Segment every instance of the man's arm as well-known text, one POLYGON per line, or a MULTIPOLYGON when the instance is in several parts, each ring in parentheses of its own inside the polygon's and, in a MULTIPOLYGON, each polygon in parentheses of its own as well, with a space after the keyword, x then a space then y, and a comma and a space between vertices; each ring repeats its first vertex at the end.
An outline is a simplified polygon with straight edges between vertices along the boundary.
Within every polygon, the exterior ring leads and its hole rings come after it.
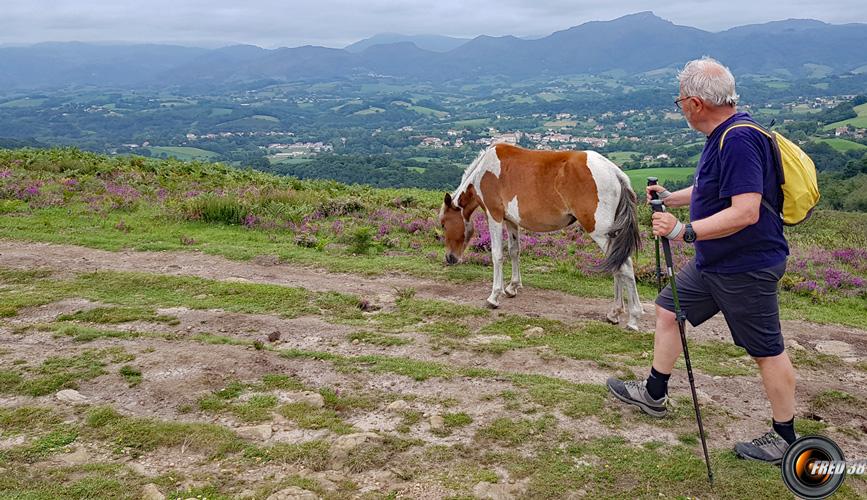
MULTIPOLYGON (((761 198, 761 193, 743 193, 732 197, 732 205, 725 209, 709 217, 691 223, 698 240, 707 240, 721 238, 731 235, 757 222, 760 216, 761 198)), ((657 236, 667 236, 680 224, 673 214, 666 212, 654 212, 653 217, 653 234, 657 236)), ((683 239, 684 232, 682 228, 673 239, 679 241, 683 239)))
POLYGON ((691 223, 698 240, 706 240, 722 238, 733 234, 759 221, 762 195, 758 193, 746 193, 732 196, 732 203, 730 207, 704 219, 698 220, 691 223))
MULTIPOLYGON (((670 195, 664 198, 665 205, 672 208, 686 206, 690 204, 691 197, 693 186, 671 193, 670 195)), ((660 193, 666 189, 663 186, 657 185, 647 186, 647 198, 648 204, 651 199, 650 193, 653 191, 660 192, 660 193)))
POLYGON ((672 208, 687 206, 690 204, 693 186, 688 187, 672 193, 669 197, 665 198, 665 205, 672 208))

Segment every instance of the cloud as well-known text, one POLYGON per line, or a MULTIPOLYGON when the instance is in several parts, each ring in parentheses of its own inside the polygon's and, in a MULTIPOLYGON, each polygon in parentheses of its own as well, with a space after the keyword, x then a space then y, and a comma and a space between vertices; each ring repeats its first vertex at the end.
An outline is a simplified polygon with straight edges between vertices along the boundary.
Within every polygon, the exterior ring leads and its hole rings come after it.
POLYGON ((751 0, 713 1, 709 0, 652 2, 628 0, 622 2, 550 0, 480 0, 476 2, 445 0, 422 2, 415 0, 367 0, 363 3, 346 0, 299 1, 253 0, 243 2, 224 0, 138 0, 33 0, 26 2, 3 1, 4 29, 0 34, 0 43, 33 43, 43 41, 92 41, 251 43, 266 47, 312 44, 339 47, 377 33, 438 34, 462 37, 511 34, 517 36, 544 35, 592 20, 607 20, 631 13, 649 10, 676 23, 716 31, 739 25, 789 18, 812 18, 834 23, 867 22, 867 3, 862 0, 834 0, 823 2, 800 0, 774 0, 758 3, 751 0))

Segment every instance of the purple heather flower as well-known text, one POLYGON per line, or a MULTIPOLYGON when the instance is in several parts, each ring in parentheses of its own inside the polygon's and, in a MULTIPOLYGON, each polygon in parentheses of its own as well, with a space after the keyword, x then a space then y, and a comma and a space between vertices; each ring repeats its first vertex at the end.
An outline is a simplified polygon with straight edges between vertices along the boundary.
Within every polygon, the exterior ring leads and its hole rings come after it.
POLYGON ((259 221, 258 217, 251 213, 250 213, 244 218, 243 225, 248 228, 252 228, 256 226, 259 221))

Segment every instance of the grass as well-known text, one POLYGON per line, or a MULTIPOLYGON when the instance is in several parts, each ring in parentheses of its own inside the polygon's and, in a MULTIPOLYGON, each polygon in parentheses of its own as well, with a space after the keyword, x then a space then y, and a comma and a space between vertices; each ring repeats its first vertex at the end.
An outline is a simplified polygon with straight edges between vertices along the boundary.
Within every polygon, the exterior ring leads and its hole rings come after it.
POLYGON ((78 321, 91 323, 108 324, 115 324, 135 321, 160 322, 172 325, 178 325, 179 321, 177 317, 169 315, 158 315, 151 309, 136 307, 97 307, 95 308, 81 311, 77 311, 71 314, 65 314, 58 316, 57 321, 78 321))
MULTIPOLYGON (((575 328, 553 320, 510 316, 489 324, 479 330, 478 334, 510 336, 511 340, 497 341, 477 346, 473 348, 499 353, 512 349, 540 346, 547 346, 555 353, 574 359, 594 361, 603 366, 637 365, 643 366, 649 363, 653 347, 653 334, 628 331, 616 326, 595 322, 588 322, 575 328), (529 327, 541 327, 545 331, 541 336, 529 338, 523 334, 529 327)), ((745 352, 731 343, 715 342, 692 343, 690 353, 695 365, 707 374, 729 376, 755 374, 752 362, 744 362, 745 352)))
POLYGON ((555 426, 556 421, 553 416, 547 415, 535 420, 515 420, 505 417, 497 418, 490 424, 480 429, 476 435, 476 439, 483 441, 490 441, 508 447, 515 447, 537 441, 540 436, 555 426))
POLYGON ((202 397, 198 401, 198 406, 203 412, 229 414, 246 423, 256 423, 270 420, 273 413, 277 413, 293 421, 302 429, 326 429, 337 434, 346 434, 357 431, 352 426, 343 422, 340 413, 357 408, 370 410, 376 406, 375 398, 366 396, 339 395, 333 390, 325 387, 319 390, 326 405, 321 409, 304 402, 296 402, 280 405, 276 396, 268 392, 276 390, 307 391, 312 390, 293 377, 277 374, 264 375, 260 382, 244 383, 237 381, 229 383, 225 388, 202 397), (241 402, 237 398, 246 393, 253 393, 241 402))
MULTIPOLYGON (((438 430, 436 429, 432 430, 432 433, 441 437, 450 435, 455 429, 467 426, 473 422, 473 420, 469 415, 464 412, 448 412, 441 415, 443 422, 443 427, 438 430)), ((406 415, 404 415, 405 421, 406 419, 406 415)))
POLYGON ((689 176, 694 174, 695 169, 692 167, 660 167, 656 168, 649 168, 629 170, 625 171, 631 182, 633 189, 642 192, 647 183, 647 177, 657 177, 659 180, 659 184, 664 185, 668 182, 681 182, 687 180, 689 176))
POLYGON ((627 161, 631 160, 632 155, 639 155, 639 157, 644 156, 640 153, 635 151, 617 151, 611 152, 605 154, 606 157, 615 163, 619 165, 627 161))
POLYGON ((96 407, 88 411, 82 433, 90 438, 112 443, 117 453, 128 453, 135 456, 163 447, 176 447, 183 446, 187 449, 213 456, 223 456, 229 453, 241 451, 244 447, 242 440, 228 429, 219 425, 159 421, 151 419, 123 416, 111 407, 96 407))
POLYGON ((295 422, 298 427, 302 429, 327 429, 336 434, 348 434, 359 431, 354 427, 344 422, 334 410, 327 408, 317 408, 302 402, 283 405, 277 410, 281 415, 295 422))
POLYGON ((818 394, 811 399, 810 403, 811 409, 824 411, 825 410, 848 410, 854 413, 863 413, 867 408, 867 401, 862 398, 840 390, 827 390, 818 394))
MULTIPOLYGON (((5 306, 10 309, 54 301, 66 297, 77 297, 122 306, 106 313, 113 320, 135 316, 141 312, 129 312, 123 308, 187 307, 194 309, 222 309, 233 312, 254 313, 278 313, 282 316, 290 318, 306 314, 317 314, 323 307, 330 315, 354 317, 360 314, 357 310, 358 299, 332 292, 324 293, 312 293, 304 289, 262 284, 226 282, 190 277, 104 271, 78 275, 74 279, 53 281, 38 280, 30 291, 20 294, 7 291, 0 292, 0 296, 19 297, 19 301, 5 306)), ((148 316, 151 320, 172 323, 176 320, 170 317, 148 316)), ((98 312, 92 314, 84 312, 78 318, 95 317, 103 313, 98 312)), ((63 319, 76 318, 75 313, 63 319)))
POLYGON ((857 128, 867 128, 867 104, 862 104, 854 107, 854 111, 857 113, 857 117, 833 123, 823 127, 823 130, 832 130, 836 128, 851 125, 857 128))
POLYGON ((142 382, 142 375, 141 370, 135 367, 129 365, 125 365, 120 368, 119 373, 125 380, 128 384, 129 387, 134 387, 138 385, 142 382))
MULTIPOLYGON (((583 384, 541 375, 461 367, 442 357, 439 362, 384 355, 353 356, 295 349, 281 350, 260 343, 256 357, 285 357, 270 369, 286 369, 289 360, 310 360, 296 364, 309 377, 308 366, 322 363, 351 376, 353 372, 396 374, 418 382, 446 379, 452 384, 470 382, 474 389, 496 388, 483 396, 505 412, 474 419, 453 393, 417 398, 359 383, 312 388, 293 376, 274 373, 258 379, 233 381, 196 401, 205 418, 226 417, 240 424, 267 422, 277 414, 303 429, 324 429, 335 435, 359 431, 350 425, 361 412, 380 412, 396 398, 412 401, 414 409, 396 413, 398 437, 390 434, 352 450, 343 465, 347 474, 387 468, 403 481, 439 481, 457 497, 470 495, 477 481, 498 482, 506 476, 527 486, 527 498, 559 498, 572 492, 611 497, 703 497, 708 495, 689 397, 681 398, 664 424, 622 409, 600 384, 583 384), (581 421, 602 426, 607 435, 635 422, 668 430, 681 444, 654 442, 638 445, 616 437, 573 436, 581 421), (437 436, 468 433, 475 441, 425 448, 405 434, 426 432, 422 412, 435 405, 445 424, 437 436), (283 403, 276 391, 318 391, 325 403, 323 408, 301 402, 283 403), (570 425, 558 428, 558 418, 570 425)), ((498 354, 510 349, 543 348, 542 360, 559 355, 623 373, 648 364, 653 336, 594 322, 574 324, 507 315, 464 304, 418 299, 413 289, 395 290, 395 309, 364 313, 358 306, 372 298, 283 287, 139 273, 53 274, 46 270, 0 269, 0 312, 13 316, 20 308, 74 296, 102 303, 98 308, 72 312, 49 328, 73 340, 130 339, 143 334, 109 326, 138 320, 170 325, 178 319, 155 313, 161 307, 214 308, 243 313, 321 316, 332 322, 353 325, 349 339, 384 347, 398 347, 410 341, 394 333, 426 332, 434 343, 498 354), (489 345, 472 345, 473 335, 505 336, 489 345), (527 326, 542 326, 542 336, 525 336, 527 326)), ((264 447, 247 442, 223 426, 177 421, 170 422, 124 415, 109 407, 63 409, 0 408, 0 437, 27 435, 26 444, 0 454, 0 496, 35 498, 139 497, 142 482, 154 481, 167 496, 229 498, 238 494, 239 484, 230 476, 269 461, 319 471, 333 468, 328 440, 264 447), (28 467, 72 445, 114 450, 116 458, 191 451, 217 461, 210 464, 232 472, 188 478, 202 484, 183 492, 175 479, 142 477, 101 463, 75 468, 28 467)), ((476 265, 448 269, 419 255, 437 246, 431 233, 419 251, 406 252, 370 248, 368 254, 349 258, 344 248, 308 248, 295 245, 289 230, 252 230, 238 226, 183 221, 144 203, 132 212, 80 215, 68 206, 43 208, 19 206, 0 219, 0 234, 19 239, 14 227, 41 238, 80 239, 113 248, 194 249, 238 259, 274 254, 284 261, 375 275, 395 269, 456 283, 490 279, 490 269, 476 265), (122 217, 130 231, 114 228, 122 217), (195 242, 184 245, 181 235, 195 242)), ((17 362, 19 347, 0 350, 0 394, 50 393, 107 374, 132 386, 143 383, 142 370, 125 350, 113 349, 83 351, 81 347, 45 362, 17 362)), ((735 460, 729 451, 712 451, 718 479, 713 496, 738 499, 760 491, 785 496, 778 469, 735 460)), ((705 374, 728 376, 755 374, 751 360, 729 343, 691 343, 694 365, 705 374)), ((525 283, 603 297, 611 288, 610 277, 586 276, 555 267, 526 273, 525 283)), ((857 216, 821 213, 816 230, 794 229, 796 242, 859 243, 857 216)), ((830 305, 803 303, 796 297, 783 311, 840 322, 862 321, 863 306, 844 298, 830 305)), ((817 394, 809 405, 824 412, 859 415, 864 411, 856 395, 830 390, 817 394)), ((290 484, 329 496, 308 478, 279 476, 263 479, 255 493, 262 498, 290 484)), ((793 355, 799 367, 835 367, 843 361, 810 351, 793 355)), ((203 333, 188 337, 197 342, 250 346, 250 338, 203 333)), ((733 418, 712 404, 703 408, 711 435, 733 418)), ((825 422, 797 419, 798 433, 827 432, 825 422)), ((422 195, 406 204, 426 210, 437 204, 422 195)), ((202 417, 186 399, 183 420, 202 417)), ((541 267, 547 260, 527 258, 524 269, 541 267)), ((344 187, 334 186, 335 205, 345 199, 344 187)), ((299 195, 311 201, 328 190, 299 195)), ((385 488, 367 496, 389 498, 385 488)), ((840 497, 855 497, 851 484, 840 497)), ((332 219, 313 222, 330 226, 332 219)), ((460 353, 464 363, 472 354, 460 353)))
POLYGON ((349 335, 348 338, 351 341, 357 341, 373 345, 384 346, 391 346, 389 347, 411 344, 412 340, 369 332, 356 332, 349 335))
MULTIPOLYGON (((252 231, 240 226, 226 226, 168 219, 157 210, 142 206, 136 212, 124 214, 109 213, 99 219, 74 209, 72 215, 66 209, 44 208, 22 216, 0 218, 0 237, 59 243, 75 244, 109 250, 128 248, 140 250, 191 250, 184 241, 195 241, 193 249, 206 253, 219 255, 232 259, 250 259, 259 255, 276 255, 283 261, 320 267, 336 272, 350 272, 368 275, 380 274, 385 270, 453 282, 486 281, 490 279, 490 268, 478 265, 444 266, 416 254, 385 255, 374 253, 348 258, 338 250, 309 248, 296 245, 292 233, 252 231), (125 233, 114 228, 122 220, 132 229, 125 233)), ((857 231, 846 231, 845 228, 866 227, 862 214, 819 212, 812 217, 809 228, 796 227, 786 231, 792 245, 806 245, 859 247, 867 244, 867 236, 857 231)), ((524 256, 524 284, 588 297, 610 297, 610 278, 601 276, 586 276, 572 266, 544 266, 543 270, 527 271, 547 261, 524 256)), ((783 313, 805 318, 864 327, 867 316, 857 300, 837 299, 831 311, 818 307, 808 307, 804 313, 798 306, 790 307, 786 300, 795 301, 799 298, 788 292, 782 292, 783 313)), ((40 297, 32 292, 10 296, 0 292, 3 297, 0 315, 9 315, 19 308, 39 302, 40 297)), ((639 291, 646 300, 654 295, 652 287, 639 283, 639 291)), ((641 177, 648 175, 651 169, 629 171, 641 177)))
POLYGON ((850 151, 862 151, 867 150, 867 145, 844 139, 834 138, 822 139, 818 142, 823 142, 829 145, 837 151, 844 153, 850 151))
POLYGON ((33 430, 37 430, 56 425, 62 421, 62 417, 51 408, 34 406, 20 406, 13 408, 0 408, 0 428, 4 433, 11 432, 13 433, 33 430))
MULTIPOLYGON (((517 389, 523 389, 524 393, 521 397, 548 410, 558 409, 565 415, 576 418, 592 415, 601 415, 611 419, 611 415, 606 415, 605 404, 607 396, 607 389, 601 385, 569 382, 562 379, 534 374, 512 374, 507 377, 517 389)), ((513 399, 518 397, 518 393, 511 393, 506 396, 513 399)))
POLYGON ((244 456, 255 463, 274 462, 304 467, 316 471, 324 470, 328 465, 329 461, 330 445, 326 440, 314 440, 298 444, 281 443, 267 448, 261 448, 249 447, 244 450, 244 456))
POLYGON ((62 389, 78 387, 78 382, 93 379, 106 373, 105 368, 108 364, 126 362, 135 357, 128 354, 121 348, 108 348, 100 350, 87 350, 77 355, 69 357, 49 357, 37 368, 30 370, 26 369, 22 372, 9 370, 0 370, 0 393, 23 394, 33 396, 42 396, 54 393, 62 389))
POLYGON ((95 340, 108 338, 127 339, 133 339, 141 336, 144 334, 133 331, 121 331, 100 329, 73 324, 56 324, 50 326, 54 331, 57 336, 65 336, 70 337, 77 342, 90 342, 95 340))

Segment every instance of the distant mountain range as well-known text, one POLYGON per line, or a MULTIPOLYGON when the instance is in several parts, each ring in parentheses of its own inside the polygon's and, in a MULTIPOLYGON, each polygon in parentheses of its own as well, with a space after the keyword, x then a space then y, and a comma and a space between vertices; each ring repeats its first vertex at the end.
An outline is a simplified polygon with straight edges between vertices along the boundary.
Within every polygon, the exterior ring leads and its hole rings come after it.
POLYGON ((162 45, 94 45, 79 43, 47 43, 24 47, 0 47, 0 86, 11 88, 39 88, 72 85, 117 86, 160 86, 241 85, 255 81, 317 81, 364 76, 395 77, 429 82, 470 81, 492 74, 514 79, 579 74, 597 74, 614 70, 637 74, 677 68, 690 59, 710 55, 724 62, 737 74, 762 74, 788 78, 820 77, 835 74, 867 72, 867 24, 833 25, 818 21, 793 19, 738 27, 717 33, 674 24, 647 11, 608 21, 589 22, 536 39, 482 36, 469 40, 437 36, 378 35, 341 49, 308 46, 268 50, 246 44, 214 49, 162 45))
POLYGON ((343 48, 348 52, 359 53, 372 46, 377 45, 383 45, 396 43, 409 42, 424 50, 435 52, 447 52, 456 48, 471 40, 470 39, 450 37, 439 35, 407 35, 388 33, 376 35, 349 45, 343 48))

